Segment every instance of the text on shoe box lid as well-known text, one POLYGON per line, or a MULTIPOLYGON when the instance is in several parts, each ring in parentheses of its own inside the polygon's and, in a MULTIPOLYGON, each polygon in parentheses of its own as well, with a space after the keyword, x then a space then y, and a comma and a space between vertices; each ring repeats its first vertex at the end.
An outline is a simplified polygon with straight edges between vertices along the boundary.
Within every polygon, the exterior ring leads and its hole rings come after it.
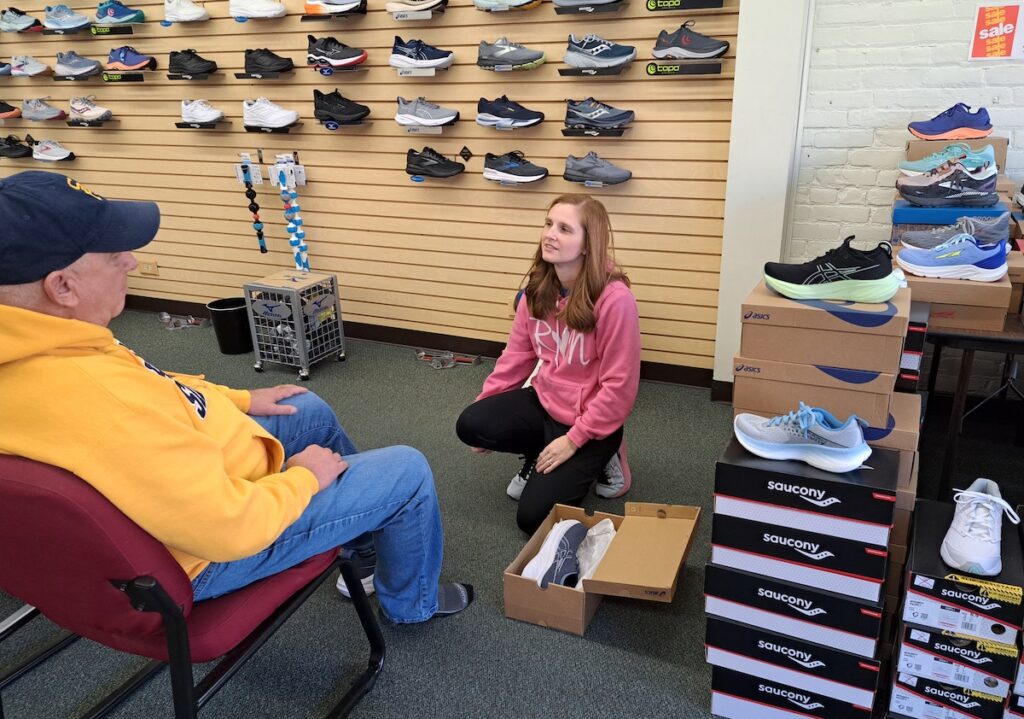
POLYGON ((823 646, 756 627, 708 616, 705 645, 708 664, 744 673, 861 706, 872 707, 880 677, 880 662, 844 652, 837 648, 823 646))
POLYGON ((716 465, 715 482, 715 513, 764 522, 866 542, 885 547, 893 520, 899 474, 900 455, 893 450, 876 449, 868 460, 869 468, 864 467, 842 474, 823 471, 801 462, 764 459, 748 453, 733 436, 716 465))
POLYGON ((898 671, 963 688, 975 690, 1003 697, 1009 694, 1017 664, 1018 651, 1016 646, 983 641, 950 633, 904 625, 901 639, 896 667, 898 671))
POLYGON ((716 514, 713 519, 712 534, 712 562, 742 570, 760 572, 791 582, 811 587, 819 587, 838 593, 871 601, 881 601, 888 553, 886 548, 824 534, 716 514))
POLYGON ((890 703, 890 710, 902 715, 919 719, 1002 719, 1004 699, 990 694, 964 689, 899 672, 893 685, 890 703))
POLYGON ((949 504, 919 499, 915 507, 915 520, 908 564, 908 580, 903 618, 908 623, 945 630, 964 635, 1004 643, 1015 643, 1024 615, 1024 560, 1017 528, 1008 521, 1003 521, 1002 548, 1002 572, 995 577, 983 578, 972 576, 949 567, 941 559, 940 548, 953 517, 954 507, 949 504))
POLYGON ((712 698, 711 711, 713 715, 730 719, 790 719, 795 716, 817 719, 870 719, 872 708, 859 706, 804 689, 800 689, 781 683, 715 666, 712 671, 712 698))
POLYGON ((770 631, 823 645, 840 647, 862 657, 873 658, 876 652, 883 616, 881 605, 822 590, 795 585, 770 577, 710 564, 705 567, 705 609, 708 614, 764 628, 770 631))

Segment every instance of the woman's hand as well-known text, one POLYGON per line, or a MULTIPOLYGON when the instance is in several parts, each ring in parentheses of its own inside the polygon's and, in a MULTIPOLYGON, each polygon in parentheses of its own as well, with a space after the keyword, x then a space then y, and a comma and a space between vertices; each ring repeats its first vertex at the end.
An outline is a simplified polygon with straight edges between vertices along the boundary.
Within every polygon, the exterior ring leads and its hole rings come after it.
POLYGON ((536 471, 542 474, 548 474, 573 456, 578 449, 566 435, 557 438, 544 448, 538 457, 535 466, 536 471))

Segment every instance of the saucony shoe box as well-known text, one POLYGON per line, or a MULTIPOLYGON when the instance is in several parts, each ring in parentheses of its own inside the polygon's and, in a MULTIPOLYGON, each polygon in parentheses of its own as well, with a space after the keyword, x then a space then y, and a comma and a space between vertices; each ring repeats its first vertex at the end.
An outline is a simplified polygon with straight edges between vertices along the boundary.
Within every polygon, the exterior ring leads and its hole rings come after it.
POLYGON ((739 672, 862 707, 873 707, 880 674, 880 661, 867 659, 832 648, 769 632, 761 628, 708 617, 705 644, 708 664, 739 672))
POLYGON ((917 392, 923 361, 925 340, 930 312, 930 304, 925 302, 915 302, 911 303, 910 315, 907 334, 904 343, 903 353, 900 363, 900 370, 896 377, 895 388, 896 392, 917 392))
POLYGON ((890 397, 894 388, 896 375, 812 364, 798 364, 737 356, 734 361, 733 401, 735 405, 776 416, 792 411, 796 397, 810 406, 826 408, 840 420, 854 414, 871 424, 885 424, 889 413, 890 397))
MULTIPOLYGON (((741 311, 742 333, 739 355, 745 358, 853 369, 895 375, 898 369, 909 318, 910 291, 902 288, 892 300, 884 304, 865 304, 812 300, 791 300, 772 291, 761 281, 744 300, 741 311)), ((790 405, 795 405, 795 396, 790 405)))
POLYGON ((1020 314, 1022 305, 1022 298, 1024 298, 1024 253, 1016 250, 1007 253, 1008 274, 1008 278, 1011 284, 1011 295, 1008 307, 1008 313, 1013 314, 1020 314))
POLYGON ((957 572, 941 560, 940 547, 953 516, 954 507, 950 504, 921 500, 916 505, 912 544, 908 561, 908 578, 902 618, 904 622, 1004 644, 1015 644, 1024 614, 1021 595, 1024 587, 1024 560, 1017 528, 1008 521, 1003 523, 1002 550, 1003 571, 999 576, 982 578, 957 572))
POLYGON ((992 642, 987 642, 967 637, 903 625, 896 666, 897 671, 934 681, 1002 697, 1006 697, 1010 692, 1017 666, 1018 650, 1016 646, 992 642))
POLYGON ((825 646, 837 647, 865 658, 875 658, 883 618, 881 605, 820 590, 790 584, 777 579, 709 564, 705 569, 705 610, 708 615, 756 626, 775 633, 825 646))
POLYGON ((912 717, 916 719, 1003 719, 1004 698, 967 689, 962 689, 903 673, 899 673, 893 686, 890 702, 890 711, 901 716, 912 717))
POLYGON ((715 483, 715 523, 721 515, 851 540, 884 548, 888 545, 896 498, 899 456, 892 450, 875 450, 869 460, 870 467, 842 474, 823 471, 798 461, 783 461, 760 458, 747 451, 733 438, 716 464, 715 483))
POLYGON ((1004 719, 1024 719, 1024 696, 1014 694, 1010 696, 1004 714, 1004 719))
POLYGON ((854 540, 767 523, 716 514, 713 524, 711 561, 717 565, 764 574, 789 582, 874 602, 882 602, 888 552, 886 548, 861 540, 854 540))
POLYGON ((712 670, 712 692, 711 711, 714 716, 730 719, 791 719, 798 717, 809 719, 871 719, 871 708, 855 705, 812 692, 765 679, 716 667, 712 670))

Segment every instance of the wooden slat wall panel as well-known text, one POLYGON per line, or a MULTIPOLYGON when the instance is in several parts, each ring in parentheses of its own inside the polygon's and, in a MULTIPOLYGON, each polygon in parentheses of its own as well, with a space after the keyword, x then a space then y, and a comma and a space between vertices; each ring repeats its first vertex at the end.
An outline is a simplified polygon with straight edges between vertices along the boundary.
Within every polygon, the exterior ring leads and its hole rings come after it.
MULTIPOLYGON (((640 307, 644 360, 702 368, 712 367, 739 0, 726 0, 724 9, 650 14, 639 0, 617 13, 558 17, 549 2, 532 11, 488 14, 474 10, 470 0, 451 0, 448 11, 430 21, 396 22, 373 0, 367 16, 301 24, 302 0, 287 0, 288 18, 239 24, 228 18, 226 0, 205 3, 214 20, 162 28, 162 4, 139 3, 150 21, 128 37, 0 35, 0 59, 28 53, 52 66, 56 52, 71 49, 103 61, 110 48, 126 43, 157 57, 161 67, 142 84, 56 83, 47 78, 0 78, 0 98, 17 105, 24 98, 46 96, 58 106, 76 94, 93 94, 117 119, 96 130, 7 119, 0 133, 56 138, 77 153, 76 162, 47 165, 29 160, 0 160, 0 177, 22 169, 46 167, 71 174, 105 196, 159 201, 164 219, 159 236, 142 254, 159 262, 160 277, 132 277, 130 291, 151 297, 198 302, 237 294, 242 283, 291 265, 280 200, 268 184, 258 191, 270 252, 259 254, 242 188, 231 170, 240 153, 261 148, 268 163, 276 153, 298 150, 310 180, 300 197, 313 268, 339 274, 346 320, 497 341, 507 337, 513 292, 520 286, 539 235, 545 207, 555 195, 581 189, 560 179, 566 155, 592 151, 634 171, 634 180, 616 187, 589 190, 604 201, 613 219, 617 256, 631 276, 640 307), (642 71, 657 33, 696 19, 696 30, 733 42, 720 76, 650 78, 642 71), (620 77, 572 78, 557 75, 568 33, 595 32, 610 40, 638 46, 638 61, 620 77), (564 99, 590 96, 637 112, 637 122, 622 138, 563 138, 564 99), (386 63, 395 33, 456 51, 456 65, 434 78, 399 78, 386 63), (461 111, 462 121, 439 136, 409 136, 393 122, 395 96, 425 97, 461 111), (370 52, 365 71, 325 77, 303 68, 307 33, 332 36, 370 52), (477 42, 503 35, 548 53, 548 64, 529 72, 491 73, 475 67, 477 42), (371 107, 372 125, 329 133, 311 118, 313 87, 340 92, 371 107), (474 153, 465 173, 448 181, 410 182, 404 171, 405 151, 426 144, 453 156, 465 145, 474 153), (506 94, 549 118, 537 127, 505 134, 474 124, 477 98, 506 94), (483 154, 516 149, 553 174, 537 185, 509 189, 482 180, 483 154), (262 95, 300 112, 305 123, 286 136, 244 133, 240 101, 262 95), (300 69, 280 80, 257 82, 234 79, 248 47, 266 47, 293 58, 300 69), (192 47, 221 66, 222 73, 203 83, 173 82, 164 78, 168 51, 192 47), (225 111, 232 123, 210 132, 175 130, 181 99, 201 96, 225 111)), ((32 0, 19 7, 41 18, 44 3, 32 0)), ((71 6, 81 13, 95 12, 78 0, 71 6)))

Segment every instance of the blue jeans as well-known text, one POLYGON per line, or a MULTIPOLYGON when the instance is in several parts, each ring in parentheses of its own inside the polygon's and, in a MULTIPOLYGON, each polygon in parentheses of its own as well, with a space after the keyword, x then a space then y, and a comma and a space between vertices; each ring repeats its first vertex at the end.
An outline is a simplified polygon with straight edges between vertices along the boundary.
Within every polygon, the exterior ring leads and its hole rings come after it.
POLYGON ((234 561, 210 564, 192 581, 195 601, 218 597, 289 568, 317 554, 350 543, 368 533, 372 536, 378 559, 374 583, 381 607, 388 618, 397 623, 419 623, 432 617, 437 608, 437 587, 442 559, 442 532, 440 514, 432 474, 424 455, 411 447, 395 446, 358 453, 330 407, 311 391, 283 401, 299 408, 297 414, 253 418, 283 444, 286 458, 315 443, 341 453, 350 466, 335 483, 314 495, 302 515, 267 548, 252 556, 234 561))

